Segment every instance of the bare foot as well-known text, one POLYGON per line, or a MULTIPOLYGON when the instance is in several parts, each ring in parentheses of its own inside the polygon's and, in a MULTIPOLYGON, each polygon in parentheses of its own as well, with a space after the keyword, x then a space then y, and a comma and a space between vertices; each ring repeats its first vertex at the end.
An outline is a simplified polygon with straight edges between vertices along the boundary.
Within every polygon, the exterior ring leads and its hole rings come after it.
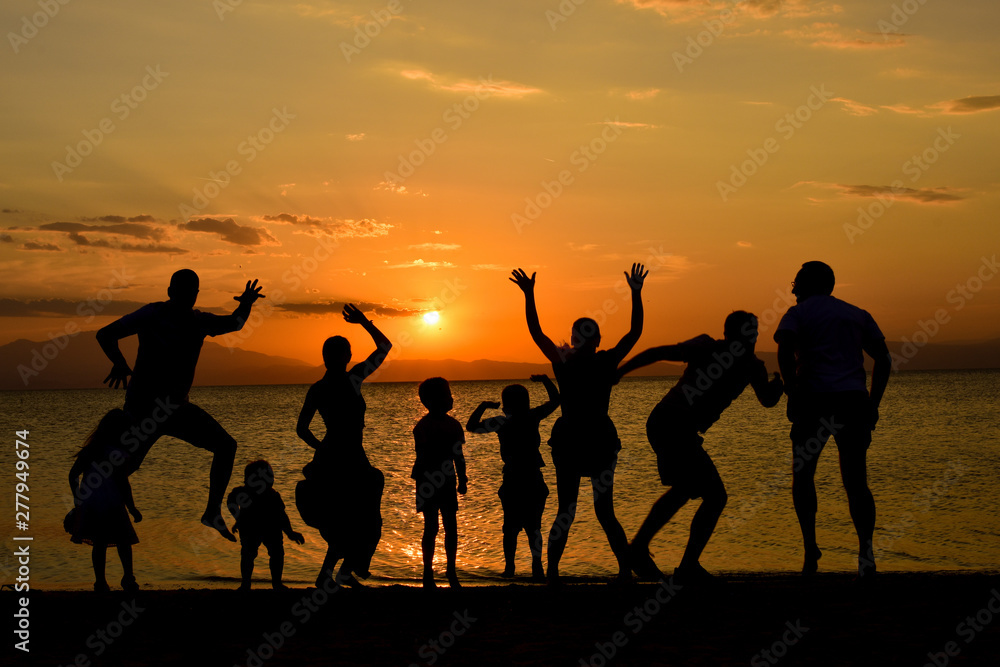
POLYGON ((802 571, 802 575, 809 576, 816 574, 818 567, 818 561, 821 557, 822 553, 817 546, 813 545, 812 549, 807 549, 805 555, 802 571))
POLYGON ((458 580, 457 573, 454 569, 448 569, 446 572, 446 577, 448 581, 451 588, 455 589, 462 588, 458 580))
POLYGON ((215 529, 224 538, 232 542, 237 542, 237 538, 232 534, 226 526, 225 521, 220 513, 212 514, 206 513, 201 519, 201 523, 206 526, 215 529))

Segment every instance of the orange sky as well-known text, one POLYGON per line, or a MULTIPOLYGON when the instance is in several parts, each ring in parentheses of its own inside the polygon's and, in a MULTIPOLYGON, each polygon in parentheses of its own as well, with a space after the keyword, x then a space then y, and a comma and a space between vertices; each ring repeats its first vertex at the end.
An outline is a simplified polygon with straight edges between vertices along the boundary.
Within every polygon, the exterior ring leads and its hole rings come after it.
POLYGON ((839 296, 871 311, 889 339, 908 337, 942 310, 947 317, 936 342, 1000 337, 1000 283, 996 276, 1000 111, 996 2, 884 2, 589 0, 570 13, 557 2, 226 2, 167 2, 166 6, 70 2, 44 18, 35 2, 5 2, 0 21, 7 29, 0 163, 0 343, 58 333, 71 323, 90 330, 145 302, 163 299, 171 272, 189 266, 203 279, 199 308, 231 308, 246 279, 259 278, 270 298, 241 336, 221 342, 318 363, 322 339, 345 333, 363 353, 365 334, 341 321, 338 303, 357 301, 409 357, 541 361, 524 326, 521 292, 506 279, 514 266, 537 272, 542 327, 556 341, 567 338, 572 319, 589 313, 601 321, 606 343, 628 329, 628 298, 615 289, 633 260, 647 263, 646 328, 638 347, 674 342, 705 332, 721 336, 721 320, 733 309, 755 310, 765 328, 786 309, 788 284, 803 261, 820 258, 835 267, 839 296), (442 311, 434 327, 419 317, 430 308, 442 311))

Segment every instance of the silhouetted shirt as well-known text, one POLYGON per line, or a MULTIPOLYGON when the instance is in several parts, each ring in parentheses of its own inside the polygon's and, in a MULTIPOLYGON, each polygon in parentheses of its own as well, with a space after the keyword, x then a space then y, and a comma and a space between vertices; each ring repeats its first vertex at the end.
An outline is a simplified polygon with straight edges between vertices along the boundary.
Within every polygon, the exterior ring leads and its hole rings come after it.
POLYGON ((308 391, 307 400, 312 400, 325 424, 326 430, 317 459, 323 464, 359 464, 370 465, 363 446, 363 431, 365 424, 366 403, 360 391, 361 382, 348 372, 338 373, 328 372, 321 380, 312 385, 308 391))
POLYGON ((503 474, 536 471, 545 465, 539 450, 541 443, 539 429, 540 421, 550 414, 551 410, 544 411, 542 416, 536 407, 524 414, 515 416, 505 416, 503 424, 496 432, 499 440, 501 458, 504 463, 503 474))
POLYGON ((245 540, 254 538, 280 536, 282 531, 290 531, 290 521, 279 493, 271 487, 261 491, 259 487, 241 486, 233 489, 227 498, 227 504, 236 519, 236 528, 243 533, 245 540))
POLYGON ((465 442, 464 430, 459 422, 448 414, 439 415, 427 414, 418 422, 413 431, 415 443, 416 457, 411 474, 411 478, 423 481, 425 472, 443 471, 448 477, 455 477, 456 473, 451 462, 455 459, 458 448, 465 442))
POLYGON ((651 419, 662 418, 672 428, 690 428, 703 433, 718 420, 722 413, 744 390, 751 382, 756 374, 764 382, 768 377, 765 365, 744 343, 737 341, 716 340, 705 333, 697 337, 677 345, 681 359, 687 363, 681 377, 656 407, 651 415, 651 419))
POLYGON ((884 336, 868 312, 832 296, 814 295, 789 308, 779 323, 775 336, 776 341, 781 331, 789 331, 795 334, 796 374, 800 386, 808 392, 826 392, 867 391, 863 349, 866 345, 884 340, 884 336))
POLYGON ((133 334, 138 336, 139 346, 132 377, 127 386, 126 402, 168 397, 175 401, 186 401, 191 387, 205 336, 215 336, 239 330, 243 322, 234 315, 223 316, 195 310, 178 309, 165 302, 154 302, 124 316, 110 326, 119 339, 133 334))
POLYGON ((608 351, 603 350, 590 354, 569 353, 566 361, 552 362, 553 369, 560 391, 562 416, 576 422, 583 422, 608 416, 611 391, 617 380, 617 362, 608 351))

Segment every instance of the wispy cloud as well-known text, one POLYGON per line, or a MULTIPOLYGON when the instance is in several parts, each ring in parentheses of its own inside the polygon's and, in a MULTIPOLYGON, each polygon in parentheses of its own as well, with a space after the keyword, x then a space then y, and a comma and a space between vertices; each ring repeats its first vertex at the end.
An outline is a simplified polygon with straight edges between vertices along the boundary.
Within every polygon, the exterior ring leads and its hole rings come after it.
POLYGON ((886 38, 875 33, 858 30, 847 32, 837 23, 825 22, 818 22, 786 30, 781 33, 794 41, 817 47, 840 49, 881 49, 898 47, 905 44, 904 36, 895 36, 891 38, 886 38))
POLYGON ((491 73, 487 78, 473 79, 451 79, 420 69, 406 69, 399 72, 405 79, 426 81, 431 88, 437 90, 469 94, 476 93, 482 96, 489 96, 519 98, 544 92, 538 88, 514 82, 502 80, 494 80, 491 73))
POLYGON ((162 229, 148 225, 127 222, 123 219, 119 221, 110 221, 115 224, 93 225, 74 222, 56 222, 39 225, 38 229, 44 231, 51 231, 75 233, 98 233, 130 236, 136 238, 157 240, 162 239, 165 235, 162 229))
POLYGON ((443 251, 456 250, 462 247, 458 244, 428 243, 421 243, 423 244, 409 245, 407 249, 414 250, 436 250, 443 251))
POLYGON ((190 231, 217 235, 224 241, 232 244, 250 247, 262 245, 280 245, 277 239, 265 228, 240 225, 231 218, 222 219, 208 218, 198 218, 178 225, 179 229, 190 231))
MULTIPOLYGON (((954 188, 943 187, 933 188, 913 188, 903 187, 899 184, 889 185, 879 185, 828 183, 813 181, 804 181, 795 184, 793 187, 807 186, 836 191, 843 197, 872 198, 901 200, 921 204, 945 204, 957 202, 968 198, 959 193, 965 191, 954 188)), ((818 204, 822 199, 811 199, 818 204)))
MULTIPOLYGON (((25 299, 1 298, 0 303, 0 317, 78 317, 80 313, 80 306, 88 300, 82 299, 77 301, 59 298, 35 300, 25 299)), ((103 304, 100 315, 119 316, 124 315, 132 312, 146 304, 139 302, 119 299, 115 298, 103 304)))
POLYGON ((298 215, 286 213, 281 213, 274 215, 264 215, 253 218, 260 221, 294 226, 311 230, 316 234, 322 234, 339 238, 367 238, 382 237, 388 235, 393 225, 371 219, 343 219, 328 217, 323 218, 310 216, 306 214, 298 215))
POLYGON ((844 110, 851 115, 863 117, 878 113, 878 109, 847 98, 839 97, 835 97, 830 99, 843 105, 844 110))
POLYGON ((62 252, 63 248, 53 244, 45 242, 33 241, 26 241, 18 248, 22 250, 35 251, 62 252))
POLYGON ((276 308, 287 312, 305 315, 340 315, 345 305, 350 302, 364 312, 374 312, 381 317, 404 317, 418 314, 425 311, 417 309, 398 308, 381 304, 359 301, 345 301, 330 301, 287 303, 279 304, 276 308))
POLYGON ((1000 109, 1000 95, 993 96, 972 96, 959 99, 942 102, 932 105, 931 108, 938 109, 944 114, 969 114, 995 110, 1000 109))
POLYGON ((388 265, 384 268, 395 269, 422 268, 438 269, 441 268, 452 268, 456 265, 446 261, 426 261, 419 259, 400 264, 388 265))

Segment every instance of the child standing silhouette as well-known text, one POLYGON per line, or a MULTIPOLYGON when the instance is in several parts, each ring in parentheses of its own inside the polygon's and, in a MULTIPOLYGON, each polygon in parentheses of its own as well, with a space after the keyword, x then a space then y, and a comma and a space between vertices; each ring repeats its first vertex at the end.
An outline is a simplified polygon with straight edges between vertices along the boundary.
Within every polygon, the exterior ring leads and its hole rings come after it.
POLYGON ((269 566, 273 589, 278 590, 288 588, 281 583, 284 560, 282 532, 299 545, 304 543, 304 538, 300 533, 293 531, 280 494, 273 489, 274 477, 273 469, 267 461, 258 460, 248 464, 244 471, 244 486, 234 488, 227 498, 227 505, 236 520, 231 532, 239 534, 241 543, 241 591, 250 590, 254 563, 262 543, 266 547, 269 558, 269 566))
POLYGON ((424 530, 422 539, 423 585, 428 588, 436 587, 433 570, 435 541, 439 530, 438 513, 445 531, 446 575, 451 588, 459 588, 456 569, 457 545, 457 493, 465 495, 467 488, 466 466, 462 446, 465 441, 463 429, 457 420, 447 414, 453 407, 453 400, 447 380, 435 376, 419 384, 418 392, 421 402, 428 410, 428 414, 421 418, 413 430, 416 456, 411 475, 416 482, 416 510, 424 514, 424 530))
POLYGON ((126 464, 129 457, 120 444, 122 434, 128 431, 132 423, 122 409, 113 409, 104 416, 78 453, 69 474, 69 482, 76 508, 71 540, 76 544, 92 544, 92 560, 95 576, 94 591, 105 592, 110 590, 105 574, 107 547, 116 546, 123 569, 122 588, 132 593, 139 589, 133 573, 132 545, 139 541, 128 516, 129 512, 137 523, 143 518, 135 505, 128 476, 132 468, 126 464))
POLYGON ((518 536, 523 529, 527 535, 532 558, 532 579, 545 580, 541 556, 542 551, 541 520, 549 490, 540 471, 545 464, 539 451, 541 440, 539 429, 540 422, 549 416, 558 407, 560 398, 557 388, 546 375, 532 375, 530 379, 545 386, 550 400, 532 409, 528 392, 524 385, 516 384, 505 387, 501 394, 504 415, 483 420, 484 410, 501 408, 501 403, 482 401, 470 417, 466 427, 472 433, 498 433, 501 458, 504 463, 502 484, 498 492, 504 513, 503 532, 503 545, 505 560, 504 577, 513 577, 515 573, 515 558, 518 536))

